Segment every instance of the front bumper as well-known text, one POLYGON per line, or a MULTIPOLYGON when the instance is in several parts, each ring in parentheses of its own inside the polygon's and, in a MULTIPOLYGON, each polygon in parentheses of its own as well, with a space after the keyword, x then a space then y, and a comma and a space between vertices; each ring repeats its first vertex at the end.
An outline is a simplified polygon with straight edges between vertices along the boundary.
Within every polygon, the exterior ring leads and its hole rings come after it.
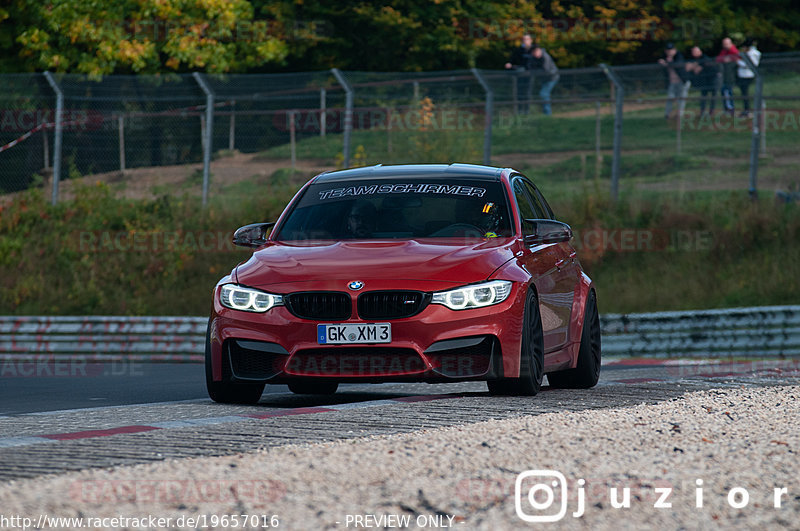
POLYGON ((367 321, 354 317, 339 322, 353 323, 388 322, 392 323, 392 342, 388 344, 364 345, 320 345, 317 341, 317 321, 298 318, 281 305, 261 314, 232 310, 219 305, 217 288, 210 326, 210 350, 213 380, 218 381, 224 378, 239 381, 283 383, 299 378, 332 378, 341 381, 432 381, 482 380, 518 376, 521 332, 525 290, 516 282, 509 297, 502 303, 484 308, 455 311, 440 305, 430 304, 418 314, 408 318, 373 321, 367 321))

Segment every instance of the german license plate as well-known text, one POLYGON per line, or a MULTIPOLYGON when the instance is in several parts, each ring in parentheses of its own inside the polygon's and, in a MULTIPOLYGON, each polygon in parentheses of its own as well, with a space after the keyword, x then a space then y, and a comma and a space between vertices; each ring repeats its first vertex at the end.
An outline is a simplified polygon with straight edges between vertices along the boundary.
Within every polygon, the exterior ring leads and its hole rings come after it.
POLYGON ((391 343, 391 323, 375 323, 373 324, 318 324, 318 344, 360 344, 391 343))

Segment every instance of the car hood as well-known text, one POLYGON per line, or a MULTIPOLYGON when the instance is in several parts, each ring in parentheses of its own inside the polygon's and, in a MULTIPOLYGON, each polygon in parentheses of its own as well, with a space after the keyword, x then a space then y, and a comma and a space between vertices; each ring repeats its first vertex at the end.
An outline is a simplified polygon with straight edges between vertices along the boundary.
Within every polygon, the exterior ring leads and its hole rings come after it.
POLYGON ((439 281, 456 285, 476 282, 486 279, 499 267, 513 258, 518 244, 514 238, 487 239, 357 240, 347 241, 271 242, 255 252, 249 260, 236 268, 235 277, 238 283, 254 287, 263 287, 287 283, 297 284, 311 281, 317 285, 321 282, 362 280, 382 280, 381 284, 394 280, 439 281))

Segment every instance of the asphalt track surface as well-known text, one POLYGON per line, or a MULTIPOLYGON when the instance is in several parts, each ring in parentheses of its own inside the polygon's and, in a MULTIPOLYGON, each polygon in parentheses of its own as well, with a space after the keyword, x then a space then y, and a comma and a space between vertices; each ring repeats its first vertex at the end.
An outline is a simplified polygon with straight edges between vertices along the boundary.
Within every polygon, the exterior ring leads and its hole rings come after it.
POLYGON ((291 394, 285 386, 268 386, 258 406, 219 405, 209 400, 204 389, 203 366, 194 364, 87 365, 74 371, 57 368, 37 374, 29 368, 5 366, 0 381, 0 481, 76 470, 161 461, 166 459, 234 454, 289 444, 309 443, 397 433, 559 411, 615 408, 675 399, 688 392, 713 388, 794 385, 800 383, 800 360, 692 362, 685 363, 644 360, 618 360, 604 366, 598 386, 589 390, 553 390, 546 388, 536 397, 489 397, 485 383, 345 385, 334 396, 300 396, 291 394))

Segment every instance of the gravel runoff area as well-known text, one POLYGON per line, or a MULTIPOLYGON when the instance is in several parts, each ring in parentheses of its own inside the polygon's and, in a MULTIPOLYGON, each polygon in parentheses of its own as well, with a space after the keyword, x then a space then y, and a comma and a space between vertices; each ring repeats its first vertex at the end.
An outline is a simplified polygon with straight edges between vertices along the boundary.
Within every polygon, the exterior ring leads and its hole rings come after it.
MULTIPOLYGON (((555 518, 564 499, 568 513, 554 527, 597 529, 705 529, 728 528, 749 529, 800 528, 800 386, 777 387, 720 389, 690 393, 668 402, 615 409, 542 414, 390 436, 362 438, 330 443, 284 446, 253 454, 173 461, 15 481, 0 486, 0 512, 4 517, 75 516, 92 517, 172 517, 169 527, 200 528, 205 521, 187 522, 187 518, 206 514, 206 526, 222 527, 224 515, 277 515, 280 529, 387 528, 515 529, 529 527, 517 514, 514 500, 519 489, 520 508, 526 517, 555 518), (554 478, 525 477, 516 488, 517 474, 532 469, 557 471, 566 477, 567 496, 562 500, 561 484, 553 486, 554 478), (617 488, 618 501, 624 502, 626 488, 630 489, 630 508, 613 508, 610 489, 617 488), (583 492, 585 512, 580 518, 571 515, 578 510, 583 492), (548 488, 552 488, 554 502, 547 508, 548 488), (656 507, 663 496, 670 507, 656 507), (775 507, 775 488, 778 493, 781 507, 775 507), (697 507, 698 494, 702 494, 702 507, 697 507)), ((103 521, 107 527, 149 528, 147 520, 103 521)))

